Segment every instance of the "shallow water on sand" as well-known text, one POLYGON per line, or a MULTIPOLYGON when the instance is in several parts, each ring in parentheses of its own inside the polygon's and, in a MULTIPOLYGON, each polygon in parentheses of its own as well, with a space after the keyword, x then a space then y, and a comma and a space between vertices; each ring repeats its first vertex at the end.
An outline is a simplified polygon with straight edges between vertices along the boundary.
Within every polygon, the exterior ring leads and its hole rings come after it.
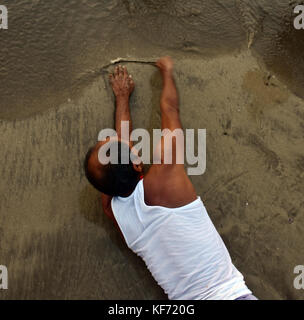
POLYGON ((295 30, 292 23, 294 15, 292 10, 298 1, 277 0, 273 1, 232 0, 200 1, 202 0, 182 1, 138 0, 132 1, 104 0, 60 1, 20 1, 5 1, 9 12, 9 30, 1 30, 0 65, 0 92, 1 96, 0 111, 0 118, 14 119, 25 117, 55 106, 77 92, 91 71, 96 71, 105 63, 120 56, 127 56, 139 59, 143 57, 156 57, 169 51, 173 55, 185 57, 193 52, 201 56, 210 56, 225 53, 248 46, 263 60, 270 69, 278 75, 299 95, 303 95, 304 76, 304 32, 295 30))

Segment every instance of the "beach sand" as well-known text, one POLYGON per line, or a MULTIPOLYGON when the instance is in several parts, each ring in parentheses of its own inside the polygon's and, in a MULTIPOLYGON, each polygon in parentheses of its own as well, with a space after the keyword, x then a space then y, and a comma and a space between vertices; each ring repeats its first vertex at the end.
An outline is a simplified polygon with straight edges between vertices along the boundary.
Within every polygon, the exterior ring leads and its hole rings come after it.
MULTIPOLYGON (((45 12, 36 4, 30 8, 8 5, 12 18, 5 42, 6 58, 1 61, 2 78, 0 88, 3 97, 0 108, 1 179, 0 186, 0 264, 7 266, 9 275, 9 290, 0 291, 0 299, 159 299, 167 298, 157 285, 141 260, 129 251, 115 228, 102 213, 100 196, 86 181, 82 166, 87 149, 94 144, 100 130, 114 126, 114 98, 106 76, 113 68, 100 69, 112 60, 121 57, 139 62, 126 64, 136 83, 136 89, 131 99, 131 105, 134 128, 145 128, 149 130, 160 127, 159 101, 161 90, 161 78, 156 68, 139 61, 149 61, 163 55, 171 55, 175 62, 175 77, 180 96, 181 118, 185 129, 207 129, 207 168, 204 175, 191 177, 197 191, 202 198, 210 216, 226 245, 237 268, 242 272, 249 287, 259 299, 304 299, 304 291, 294 289, 294 267, 303 263, 304 239, 303 191, 304 187, 304 101, 301 95, 303 57, 297 57, 304 35, 290 31, 298 41, 281 48, 280 54, 269 54, 277 51, 275 43, 271 46, 267 39, 279 39, 266 31, 269 24, 266 4, 261 18, 259 8, 240 0, 237 8, 232 3, 191 1, 189 6, 166 7, 161 1, 125 1, 123 7, 116 1, 84 1, 89 7, 83 15, 73 11, 73 2, 64 6, 56 17, 62 25, 43 21, 45 12), (32 15, 36 17, 35 24, 43 26, 36 30, 32 24, 25 27, 22 38, 14 23, 20 16, 25 22, 32 15), (283 61, 289 65, 292 76, 282 66, 283 61), (217 27, 209 26, 216 17, 217 27), (292 57, 287 62, 284 55, 292 57), (291 62, 297 62, 297 69, 291 62)), ((282 4, 276 13, 286 12, 287 18, 291 15, 282 4)), ((55 10, 60 1, 53 1, 48 10, 55 10)), ((280 28, 285 26, 278 25, 277 34, 286 34, 280 28)))

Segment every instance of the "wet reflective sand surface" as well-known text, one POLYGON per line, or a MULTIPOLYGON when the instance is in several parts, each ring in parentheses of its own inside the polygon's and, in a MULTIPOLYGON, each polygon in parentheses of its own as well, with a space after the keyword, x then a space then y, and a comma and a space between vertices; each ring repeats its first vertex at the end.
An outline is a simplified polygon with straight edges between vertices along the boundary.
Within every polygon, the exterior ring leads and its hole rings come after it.
POLYGON ((304 46, 303 31, 293 29, 292 21, 294 17, 293 11, 296 1, 234 1, 230 0, 212 1, 139 1, 65 1, 52 1, 14 1, 7 4, 9 12, 9 31, 1 32, 0 65, 1 74, 0 85, 1 100, 0 109, 0 117, 9 119, 22 118, 58 105, 89 71, 98 69, 102 64, 119 55, 137 58, 149 55, 157 56, 165 50, 171 49, 182 57, 190 53, 212 56, 237 50, 248 45, 261 57, 268 67, 282 77, 299 96, 303 85, 303 50, 304 46))
POLYGON ((165 297, 141 262, 127 250, 113 226, 103 217, 99 196, 86 182, 82 168, 82 162, 87 149, 93 144, 102 128, 113 126, 113 97, 107 81, 107 68, 100 70, 112 60, 120 57, 139 62, 125 64, 132 74, 137 86, 131 101, 135 127, 158 128, 160 119, 158 105, 162 81, 155 67, 140 62, 153 60, 162 55, 171 55, 176 63, 176 79, 181 99, 181 112, 184 128, 207 128, 207 171, 203 176, 191 178, 202 198, 236 265, 244 275, 249 287, 260 299, 304 299, 303 293, 293 288, 294 267, 302 263, 304 220, 303 208, 304 134, 304 30, 295 30, 293 26, 293 9, 299 1, 278 0, 272 1, 227 0, 207 1, 114 0, 26 1, 2 1, 9 9, 9 30, 0 30, 0 139, 2 150, 0 157, 0 263, 8 267, 10 278, 10 290, 0 293, 0 298, 148 299, 165 297))

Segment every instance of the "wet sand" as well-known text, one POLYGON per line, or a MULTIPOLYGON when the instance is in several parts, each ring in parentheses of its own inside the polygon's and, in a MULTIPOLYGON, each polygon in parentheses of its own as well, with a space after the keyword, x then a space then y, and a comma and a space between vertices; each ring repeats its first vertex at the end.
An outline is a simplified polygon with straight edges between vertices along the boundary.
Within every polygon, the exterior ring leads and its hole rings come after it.
MULTIPOLYGON (((150 60, 165 54, 171 54, 176 62, 176 81, 180 92, 182 121, 185 128, 207 128, 207 172, 201 177, 191 177, 197 191, 204 201, 210 216, 225 242, 235 264, 244 275, 250 289, 261 299, 304 299, 303 292, 293 288, 293 267, 303 263, 304 242, 303 203, 304 153, 303 144, 304 124, 303 77, 303 55, 297 55, 303 48, 303 34, 290 29, 291 7, 295 2, 272 1, 272 6, 248 1, 211 1, 191 1, 186 5, 179 1, 169 7, 161 1, 123 1, 123 6, 116 1, 71 1, 64 5, 58 0, 43 6, 33 1, 25 5, 7 4, 11 15, 8 33, 1 32, 0 67, 1 72, 0 137, 2 149, 0 156, 1 180, 0 189, 0 262, 9 268, 9 290, 0 292, 0 299, 156 299, 165 297, 141 261, 128 250, 111 224, 102 214, 99 196, 83 177, 82 162, 88 147, 93 144, 102 128, 113 126, 113 98, 105 72, 100 72, 100 68, 119 56, 135 60, 150 60), (50 19, 44 19, 47 11, 50 19)), ((137 85, 131 104, 134 126, 151 130, 160 126, 159 101, 162 80, 154 66, 138 63, 127 63, 137 85)))

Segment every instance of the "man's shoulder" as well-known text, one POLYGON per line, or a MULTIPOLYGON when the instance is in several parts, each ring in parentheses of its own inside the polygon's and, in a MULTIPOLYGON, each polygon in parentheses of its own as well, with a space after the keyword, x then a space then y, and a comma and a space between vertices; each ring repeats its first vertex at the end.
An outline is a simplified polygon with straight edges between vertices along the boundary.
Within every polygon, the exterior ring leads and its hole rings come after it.
POLYGON ((177 167, 168 166, 164 165, 152 165, 144 179, 144 192, 145 200, 146 204, 151 205, 156 205, 174 208, 182 206, 196 199, 197 198, 194 187, 186 174, 184 170, 181 170, 177 167))

